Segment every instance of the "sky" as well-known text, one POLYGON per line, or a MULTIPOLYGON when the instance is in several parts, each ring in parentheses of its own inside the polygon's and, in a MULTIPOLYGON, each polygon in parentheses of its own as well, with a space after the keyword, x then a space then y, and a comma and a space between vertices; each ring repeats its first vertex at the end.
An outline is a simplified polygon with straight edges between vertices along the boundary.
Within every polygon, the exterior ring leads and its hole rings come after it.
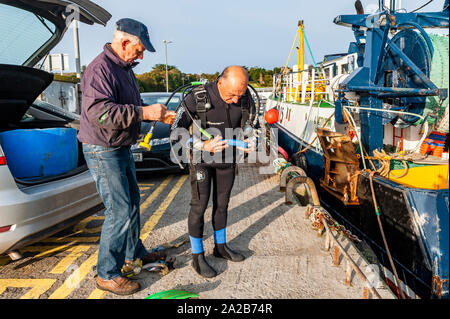
MULTIPOLYGON (((337 15, 355 13, 354 0, 173 0, 92 0, 113 15, 106 26, 79 24, 80 57, 82 65, 87 65, 101 52, 105 43, 111 41, 116 21, 122 18, 132 18, 142 22, 148 27, 151 41, 156 50, 155 54, 145 51, 144 58, 134 70, 138 74, 149 72, 155 64, 165 64, 165 57, 163 40, 172 41, 167 47, 167 59, 169 65, 174 65, 184 73, 211 73, 220 72, 228 65, 240 65, 262 67, 268 69, 285 65, 296 34, 298 20, 304 20, 304 29, 316 62, 321 61, 326 54, 347 52, 349 42, 354 41, 353 33, 350 28, 334 25, 333 20, 337 15)), ((75 70, 73 35, 73 29, 69 28, 63 39, 50 53, 69 53, 70 72, 75 70)), ((428 0, 402 0, 402 7, 409 12, 426 3, 428 0)), ((420 11, 441 11, 444 0, 436 0, 420 11)), ((366 13, 377 8, 377 0, 362 0, 366 13)), ((290 59, 289 66, 295 63, 295 54, 290 59)), ((311 63, 311 59, 305 50, 306 62, 311 63)))

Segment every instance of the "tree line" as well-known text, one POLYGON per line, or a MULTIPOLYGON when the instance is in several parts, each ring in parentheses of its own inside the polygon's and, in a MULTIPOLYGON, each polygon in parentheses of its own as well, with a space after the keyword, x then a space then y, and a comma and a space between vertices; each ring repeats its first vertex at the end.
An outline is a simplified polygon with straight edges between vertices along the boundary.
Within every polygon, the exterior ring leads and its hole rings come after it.
MULTIPOLYGON (((156 64, 151 71, 141 74, 135 74, 140 91, 141 92, 166 92, 166 71, 165 64, 156 64)), ((190 82, 206 80, 209 82, 215 81, 219 76, 219 72, 211 74, 204 73, 198 74, 183 73, 175 66, 169 65, 167 66, 168 72, 168 88, 170 92, 181 86, 190 82)), ((272 79, 274 74, 281 72, 282 68, 280 67, 276 67, 272 70, 268 70, 258 67, 250 67, 250 68, 243 66, 248 71, 250 84, 256 87, 272 87, 272 79)))

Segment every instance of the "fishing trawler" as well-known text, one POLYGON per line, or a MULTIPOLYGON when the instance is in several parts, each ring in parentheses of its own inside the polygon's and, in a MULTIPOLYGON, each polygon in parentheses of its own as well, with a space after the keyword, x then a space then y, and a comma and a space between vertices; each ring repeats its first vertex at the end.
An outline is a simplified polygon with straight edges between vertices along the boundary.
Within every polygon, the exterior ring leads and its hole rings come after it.
POLYGON ((351 27, 356 39, 350 43, 348 52, 326 55, 320 63, 315 62, 306 34, 303 21, 299 21, 296 36, 284 70, 273 77, 273 91, 266 104, 266 111, 273 108, 279 112, 278 121, 269 127, 277 131, 279 151, 291 164, 300 167, 315 183, 321 204, 335 219, 372 248, 383 267, 382 275, 390 288, 400 298, 448 298, 449 258, 449 169, 448 158, 449 126, 448 122, 449 4, 445 1, 441 12, 405 12, 396 0, 380 0, 377 13, 366 14, 360 1, 355 2, 356 15, 339 15, 333 20, 336 25, 351 27), (289 70, 288 63, 298 38, 297 63, 289 70), (305 43, 313 62, 310 66, 305 63, 305 43), (447 34, 440 35, 429 32, 434 28, 447 29, 447 34))

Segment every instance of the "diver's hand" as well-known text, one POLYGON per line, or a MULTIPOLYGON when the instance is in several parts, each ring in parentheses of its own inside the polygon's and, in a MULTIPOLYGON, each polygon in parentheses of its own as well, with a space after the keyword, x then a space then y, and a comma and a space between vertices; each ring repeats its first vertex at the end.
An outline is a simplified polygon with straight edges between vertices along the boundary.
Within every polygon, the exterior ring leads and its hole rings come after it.
POLYGON ((173 111, 167 111, 165 114, 164 118, 161 122, 165 123, 166 124, 172 125, 176 119, 177 113, 173 111))
POLYGON ((254 151, 256 146, 253 140, 248 138, 243 141, 247 143, 248 148, 244 148, 237 146, 236 145, 236 149, 238 149, 246 153, 250 153, 254 151))
POLYGON ((226 140, 223 140, 221 136, 217 136, 212 139, 203 142, 203 147, 201 148, 205 151, 214 153, 223 151, 225 148, 229 147, 226 140))
POLYGON ((152 121, 164 121, 167 112, 167 108, 165 105, 161 104, 152 104, 154 105, 142 106, 143 114, 143 120, 152 121))

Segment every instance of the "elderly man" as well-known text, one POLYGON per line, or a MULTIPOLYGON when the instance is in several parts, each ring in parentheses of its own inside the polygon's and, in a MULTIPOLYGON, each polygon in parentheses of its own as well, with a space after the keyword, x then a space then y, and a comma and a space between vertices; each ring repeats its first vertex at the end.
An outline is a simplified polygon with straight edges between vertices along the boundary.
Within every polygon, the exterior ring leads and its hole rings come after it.
POLYGON ((105 207, 105 220, 102 227, 97 264, 97 288, 121 295, 132 294, 140 289, 140 284, 121 276, 121 269, 125 261, 141 260, 145 264, 165 257, 154 253, 148 253, 140 239, 140 193, 136 177, 134 162, 130 148, 137 140, 140 130, 141 121, 159 121, 169 124, 173 122, 175 112, 169 112, 163 104, 156 104, 144 107, 132 68, 138 64, 135 59, 142 59, 145 51, 156 52, 150 41, 146 26, 135 20, 126 18, 118 21, 112 42, 104 45, 103 51, 87 67, 82 80, 82 108, 78 138, 83 144, 83 152, 90 171, 96 183, 97 189, 105 207))
MULTIPOLYGON (((197 91, 191 92, 186 98, 187 111, 202 122, 205 130, 220 132, 216 137, 203 141, 194 138, 193 148, 206 155, 198 160, 192 155, 190 170, 191 186, 191 207, 188 217, 188 229, 192 251, 192 266, 199 275, 210 278, 217 275, 216 271, 207 262, 204 255, 203 242, 204 214, 208 204, 212 185, 213 191, 212 223, 214 231, 214 256, 236 262, 243 261, 245 257, 229 248, 226 243, 227 210, 231 192, 234 182, 237 156, 236 149, 224 151, 229 146, 223 137, 228 139, 235 138, 236 129, 241 128, 243 124, 243 114, 245 110, 253 109, 251 114, 255 114, 255 106, 248 89, 248 75, 246 70, 239 66, 230 66, 225 69, 217 81, 208 83, 204 87, 210 106, 206 109, 202 109, 203 116, 200 111, 197 91), (211 153, 217 154, 210 161, 208 158, 211 153)), ((187 129, 192 123, 191 118, 184 113, 177 125, 187 129)), ((252 152, 254 145, 249 145, 248 149, 237 148, 244 152, 252 152)))

